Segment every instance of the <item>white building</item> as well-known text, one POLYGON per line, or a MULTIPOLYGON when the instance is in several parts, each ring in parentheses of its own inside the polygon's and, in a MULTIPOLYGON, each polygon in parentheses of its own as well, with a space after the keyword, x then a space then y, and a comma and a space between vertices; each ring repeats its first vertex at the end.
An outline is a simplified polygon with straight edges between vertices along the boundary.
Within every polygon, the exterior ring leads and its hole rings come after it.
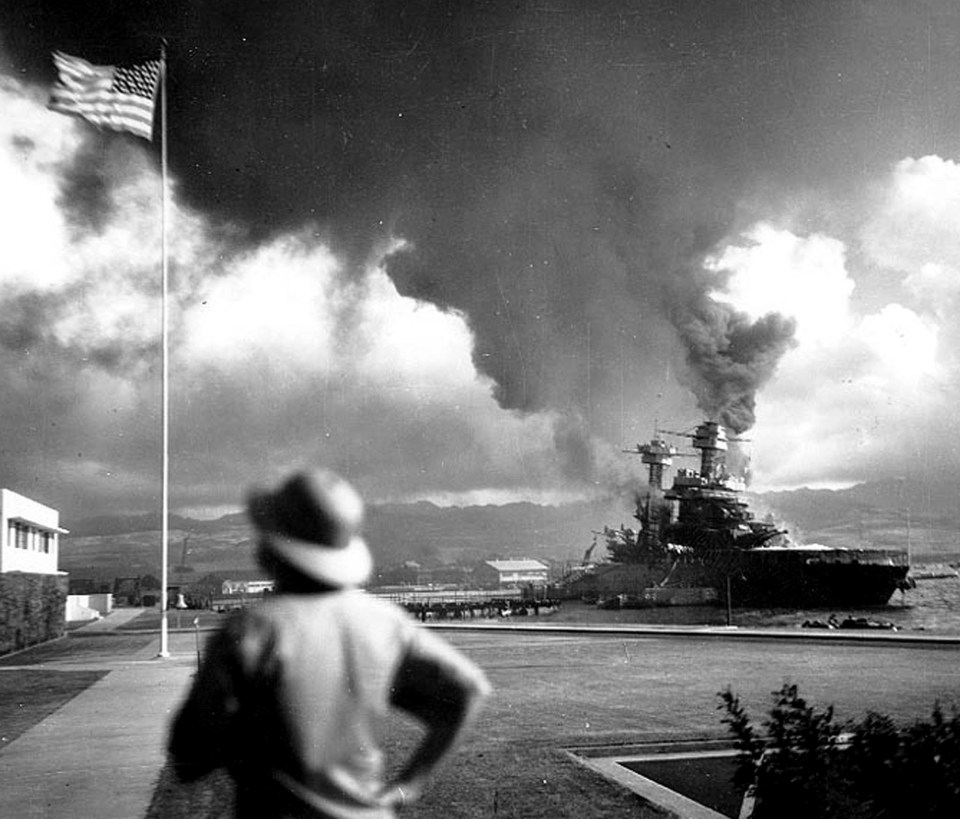
POLYGON ((510 586, 521 586, 531 584, 538 585, 547 583, 549 569, 547 565, 537 560, 529 559, 512 559, 508 560, 487 560, 478 568, 476 576, 479 583, 488 586, 493 585, 501 587, 510 586))
POLYGON ((226 595, 242 594, 255 595, 274 591, 275 581, 268 579, 226 579, 222 585, 222 593, 226 595))
POLYGON ((0 489, 0 573, 18 572, 53 575, 58 574, 59 535, 68 533, 59 524, 59 511, 7 489, 0 489))

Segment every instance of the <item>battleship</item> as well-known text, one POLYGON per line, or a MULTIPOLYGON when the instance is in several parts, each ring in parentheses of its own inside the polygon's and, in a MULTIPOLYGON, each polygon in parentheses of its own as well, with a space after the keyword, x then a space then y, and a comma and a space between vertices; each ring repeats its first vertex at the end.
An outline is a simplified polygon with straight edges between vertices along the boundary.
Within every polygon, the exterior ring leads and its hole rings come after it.
POLYGON ((639 527, 605 527, 601 533, 608 549, 608 561, 589 566, 567 582, 568 593, 598 599, 598 605, 617 607, 711 603, 737 607, 816 608, 857 608, 886 605, 895 591, 909 588, 907 551, 884 548, 846 548, 798 544, 771 520, 757 520, 742 497, 745 481, 727 472, 728 445, 740 439, 729 438, 722 424, 707 420, 690 433, 658 432, 652 440, 631 450, 648 468, 648 484, 638 495, 634 516, 639 527), (677 468, 671 487, 664 489, 664 475, 679 450, 661 436, 666 434, 687 436, 700 457, 700 469, 677 468))

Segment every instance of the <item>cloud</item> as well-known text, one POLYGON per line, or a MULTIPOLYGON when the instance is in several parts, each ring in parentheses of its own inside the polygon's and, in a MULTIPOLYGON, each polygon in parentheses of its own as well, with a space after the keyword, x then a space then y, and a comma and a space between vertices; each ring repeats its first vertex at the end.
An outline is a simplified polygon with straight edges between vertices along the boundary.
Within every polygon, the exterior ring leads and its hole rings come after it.
POLYGON ((796 323, 795 338, 798 344, 833 343, 849 330, 849 301, 855 286, 845 267, 845 249, 842 242, 822 235, 799 237, 786 230, 779 230, 767 223, 758 223, 742 235, 743 244, 728 244, 705 260, 705 267, 715 273, 730 271, 736 273, 724 286, 711 291, 711 297, 720 302, 734 305, 755 320, 770 312, 792 316, 796 323))
POLYGON ((946 453, 930 425, 949 425, 957 392, 955 344, 944 343, 956 336, 955 305, 960 228, 953 205, 960 193, 960 175, 955 164, 933 156, 899 162, 887 178, 877 183, 871 208, 863 213, 861 227, 848 238, 858 244, 852 257, 846 241, 817 232, 804 236, 766 222, 754 225, 711 257, 707 268, 727 279, 719 282, 713 297, 755 316, 772 309, 795 319, 797 345, 785 354, 775 374, 758 399, 758 423, 752 435, 754 481, 764 487, 853 482, 905 466, 943 462, 946 453), (893 294, 900 298, 867 310, 855 298, 855 279, 863 283, 898 276, 893 294), (851 269, 851 258, 857 258, 858 269, 851 269))
MULTIPOLYGON (((83 0, 32 26, 11 11, 25 38, 11 45, 25 65, 38 61, 25 40, 82 47, 92 59, 119 59, 156 53, 148 32, 162 30, 171 38, 171 162, 183 186, 181 199, 218 227, 230 224, 234 248, 248 248, 307 229, 318 231, 342 266, 353 271, 386 243, 400 237, 410 248, 385 259, 385 268, 400 294, 464 316, 474 337, 473 362, 505 409, 555 413, 582 421, 587 436, 608 441, 646 431, 657 415, 719 411, 737 393, 736 425, 749 426, 754 394, 789 330, 771 319, 749 334, 746 321, 705 300, 701 257, 729 227, 735 196, 753 162, 736 137, 744 111, 722 103, 739 92, 715 86, 719 73, 762 84, 780 82, 770 71, 752 75, 753 59, 727 46, 733 41, 752 42, 752 34, 725 16, 651 6, 627 12, 606 0, 588 12, 564 1, 554 9, 464 3, 440 13, 432 0, 402 4, 375 2, 355 7, 282 1, 271 16, 254 3, 233 3, 227 21, 218 3, 165 4, 164 9, 112 9, 98 25, 121 34, 111 48, 102 36, 84 38, 83 0), (700 410, 675 376, 689 367, 700 410), (697 108, 719 121, 716 128, 694 128, 697 108), (727 331, 735 331, 739 360, 726 362, 727 331), (705 42, 695 32, 709 23, 720 35, 705 42), (706 105, 696 98, 706 81, 713 90, 706 105), (746 342, 761 342, 761 357, 746 352, 746 342), (689 346, 708 338, 714 355, 689 346), (732 392, 723 382, 727 371, 739 382, 732 392)), ((104 210, 103 175, 88 172, 97 152, 89 152, 74 166, 63 202, 75 218, 93 211, 92 228, 104 210)))
POLYGON ((295 372, 305 370, 323 373, 334 366, 335 322, 338 308, 335 289, 338 264, 327 248, 293 237, 282 237, 274 242, 234 258, 226 270, 216 276, 199 280, 183 311, 180 350, 187 365, 204 364, 237 372, 255 366, 258 358, 266 357, 263 363, 270 368, 288 368, 295 372))
POLYGON ((862 242, 870 258, 878 264, 909 274, 917 274, 928 264, 943 264, 957 261, 956 241, 960 233, 960 164, 937 156, 925 156, 917 159, 907 158, 897 162, 877 197, 876 212, 865 222, 862 232, 862 242))
POLYGON ((921 310, 936 317, 938 326, 949 334, 943 353, 955 346, 951 343, 960 340, 960 331, 954 318, 960 290, 960 163, 936 156, 926 156, 918 159, 906 158, 895 165, 886 185, 877 193, 876 212, 863 226, 861 240, 865 255, 871 262, 900 276, 905 293, 921 310))
MULTIPOLYGON (((170 196, 172 498, 175 506, 218 506, 239 502, 246 485, 276 478, 297 465, 320 460, 346 472, 377 498, 516 496, 528 491, 542 498, 569 493, 569 469, 555 451, 556 414, 521 414, 502 409, 493 398, 492 382, 474 368, 472 330, 463 314, 400 294, 384 269, 389 258, 409 251, 402 238, 389 242, 364 265, 350 265, 307 228, 237 251, 226 230, 181 204, 174 184, 170 196)), ((22 111, 0 142, 0 174, 7 184, 3 201, 24 203, 0 224, 4 244, 12 249, 0 270, 0 360, 4 374, 4 484, 52 497, 72 515, 150 508, 158 495, 159 433, 159 175, 136 142, 115 147, 126 173, 104 175, 96 224, 74 220, 61 195, 72 163, 103 135, 89 133, 82 124, 50 113, 23 87, 5 80, 0 105, 22 111)), ((592 474, 583 474, 581 488, 595 489, 592 474)))
POLYGON ((438 6, 435 2, 303 3, 280 0, 268 16, 259 3, 95 4, 89 0, 28 0, 2 9, 4 124, 2 222, 10 258, 0 271, 0 361, 12 389, 0 402, 11 430, 5 450, 39 465, 16 474, 30 481, 83 452, 97 466, 84 475, 125 475, 124 486, 149 486, 155 458, 157 359, 157 148, 43 111, 52 47, 109 63, 155 56, 159 30, 170 42, 171 275, 174 419, 178 504, 219 506, 245 482, 321 457, 379 496, 486 497, 564 495, 623 482, 618 449, 648 437, 657 420, 679 429, 713 415, 755 438, 754 473, 772 484, 876 475, 886 459, 953 457, 909 430, 942 418, 954 392, 957 339, 956 165, 933 155, 938 135, 957 133, 959 59, 949 39, 958 12, 942 4, 934 27, 918 27, 899 7, 837 15, 822 1, 731 15, 724 5, 574 3, 438 6))
POLYGON ((899 279, 903 301, 917 316, 894 310, 887 313, 897 338, 901 339, 897 354, 891 353, 891 359, 899 361, 902 370, 910 368, 921 374, 931 374, 944 383, 944 389, 953 390, 957 383, 960 343, 960 326, 956 319, 960 296, 960 163, 931 154, 918 159, 908 158, 897 162, 876 197, 876 209, 864 223, 860 238, 863 256, 874 265, 899 279))
POLYGON ((56 203, 58 188, 55 175, 48 172, 58 163, 64 152, 75 148, 79 139, 68 121, 53 122, 32 94, 10 78, 0 75, 0 97, 5 115, 0 122, 0 139, 4 146, 0 175, 0 185, 7 194, 0 198, 0 226, 3 242, 3 260, 0 266, 0 285, 6 290, 21 288, 40 289, 61 284, 69 274, 62 252, 66 239, 66 224, 56 203), (44 224, 50 232, 45 241, 38 242, 34 228, 38 224, 44 224))

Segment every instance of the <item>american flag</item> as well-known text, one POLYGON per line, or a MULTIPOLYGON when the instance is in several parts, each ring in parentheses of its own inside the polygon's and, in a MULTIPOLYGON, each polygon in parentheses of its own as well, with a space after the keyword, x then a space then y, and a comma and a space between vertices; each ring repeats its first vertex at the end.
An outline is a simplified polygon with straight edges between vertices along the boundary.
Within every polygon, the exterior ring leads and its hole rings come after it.
POLYGON ((128 131, 147 140, 152 140, 154 108, 161 64, 160 59, 130 66, 96 66, 83 59, 55 51, 53 58, 59 73, 59 81, 53 88, 48 106, 52 110, 67 114, 77 115, 98 126, 120 131, 128 131))

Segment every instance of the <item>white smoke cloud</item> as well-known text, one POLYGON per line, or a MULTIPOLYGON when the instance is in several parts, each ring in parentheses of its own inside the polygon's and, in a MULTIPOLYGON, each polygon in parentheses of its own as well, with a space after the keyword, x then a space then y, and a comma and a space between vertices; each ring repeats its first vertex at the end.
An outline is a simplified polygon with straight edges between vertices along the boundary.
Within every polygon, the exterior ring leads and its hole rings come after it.
MULTIPOLYGON (((239 254, 197 214, 181 206, 172 183, 169 197, 172 497, 174 509, 237 504, 250 483, 272 480, 295 465, 318 459, 344 470, 376 499, 465 498, 479 490, 494 498, 559 491, 561 472, 553 457, 553 417, 546 415, 521 416, 501 409, 471 362, 473 339, 465 317, 400 295, 376 258, 363 270, 350 270, 307 230, 239 254)), ((63 204, 62 170, 77 158, 90 134, 87 125, 44 110, 44 100, 11 79, 2 79, 0 109, 16 113, 0 122, 0 247, 0 310, 5 315, 0 353, 6 388, 0 403, 7 444, 2 481, 79 516, 154 508, 159 489, 160 180, 142 144, 121 140, 123 172, 107 179, 108 214, 96 228, 76 224, 63 204)), ((404 253, 400 239, 383 253, 404 253)))
POLYGON ((198 282, 197 291, 189 300, 183 314, 180 351, 186 364, 203 364, 235 371, 250 366, 257 357, 264 357, 272 368, 323 372, 335 365, 336 293, 331 291, 338 271, 336 261, 326 248, 306 245, 290 236, 234 260, 224 274, 198 282))
MULTIPOLYGON (((170 187, 174 508, 218 507, 238 501, 245 487, 309 460, 322 460, 351 475, 373 499, 503 500, 518 497, 571 498, 555 439, 562 426, 553 414, 520 415, 500 409, 472 362, 473 339, 466 316, 400 295, 382 267, 388 257, 407 252, 401 238, 361 269, 349 269, 311 230, 283 236, 244 253, 178 200, 175 182, 170 187)), ((97 226, 83 225, 64 204, 64 174, 89 145, 89 126, 46 111, 42 97, 11 78, 0 81, 0 345, 3 483, 78 514, 153 508, 158 491, 159 178, 145 144, 113 135, 98 160, 115 171, 104 178, 107 213, 97 226)), ((712 296, 757 319, 772 310, 795 318, 797 345, 785 354, 773 379, 758 395, 757 424, 751 432, 754 477, 757 488, 863 480, 933 455, 960 461, 951 441, 932 440, 931 425, 952 423, 960 332, 955 319, 960 283, 960 165, 929 155, 899 162, 867 197, 856 227, 803 233, 767 220, 753 226, 706 260, 719 281, 712 296)))
POLYGON ((714 296, 756 316, 774 309, 797 320, 797 346, 785 354, 775 376, 759 396, 756 428, 752 431, 754 480, 758 488, 851 483, 929 462, 931 447, 944 447, 934 440, 930 424, 951 424, 957 390, 955 306, 960 287, 960 165, 932 156, 902 160, 879 186, 855 236, 800 235, 767 223, 757 224, 710 259, 709 268, 730 275, 726 287, 714 296), (870 298, 855 299, 856 285, 870 291, 870 298), (879 294, 890 299, 877 305, 879 294))
POLYGON ((959 262, 957 240, 960 235, 960 165, 953 161, 935 156, 926 156, 918 159, 908 158, 897 163, 887 181, 880 189, 875 212, 865 221, 862 232, 862 244, 870 259, 884 267, 910 275, 921 274, 926 266, 933 265, 952 272, 956 277, 959 262))
POLYGON ((715 272, 734 271, 724 291, 717 290, 711 294, 714 299, 732 304, 755 320, 771 311, 794 317, 797 323, 795 338, 800 345, 826 345, 835 343, 850 329, 849 302, 855 286, 845 269, 845 249, 841 241, 821 235, 799 237, 786 230, 778 230, 769 224, 759 223, 743 235, 744 245, 728 245, 706 261, 705 267, 715 272))
POLYGON ((0 263, 0 286, 42 288, 62 284, 70 274, 63 251, 67 243, 67 228, 63 217, 56 205, 57 180, 51 171, 65 152, 76 149, 79 140, 69 121, 62 117, 57 122, 43 109, 38 100, 12 79, 0 74, 0 103, 5 114, 0 119, 0 141, 4 146, 0 159, 0 234, 4 255, 0 263), (46 231, 42 241, 38 241, 36 225, 45 225, 46 231))

